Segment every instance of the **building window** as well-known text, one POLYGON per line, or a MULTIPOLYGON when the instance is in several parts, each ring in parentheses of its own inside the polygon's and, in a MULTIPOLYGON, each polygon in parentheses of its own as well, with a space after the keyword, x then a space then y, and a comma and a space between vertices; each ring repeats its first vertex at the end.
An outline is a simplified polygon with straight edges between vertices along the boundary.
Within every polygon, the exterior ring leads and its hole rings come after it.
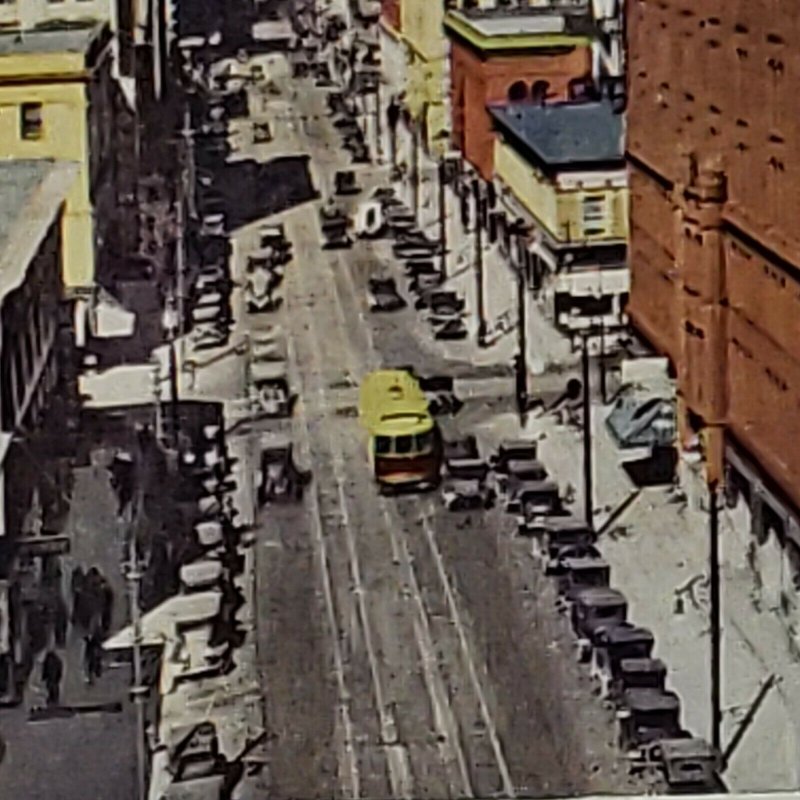
POLYGON ((603 195, 591 195, 583 198, 582 209, 582 220, 584 236, 595 236, 605 234, 607 227, 607 220, 606 197, 603 195))
POLYGON ((511 85, 508 91, 508 99, 512 102, 521 102, 527 99, 528 93, 526 84, 522 81, 517 81, 511 85))
POLYGON ((22 138, 28 140, 32 140, 41 139, 43 127, 42 120, 42 103, 22 103, 20 110, 20 133, 22 138))
POLYGON ((550 86, 549 82, 545 81, 537 81, 532 84, 531 91, 531 98, 534 104, 544 105, 546 101, 550 86))

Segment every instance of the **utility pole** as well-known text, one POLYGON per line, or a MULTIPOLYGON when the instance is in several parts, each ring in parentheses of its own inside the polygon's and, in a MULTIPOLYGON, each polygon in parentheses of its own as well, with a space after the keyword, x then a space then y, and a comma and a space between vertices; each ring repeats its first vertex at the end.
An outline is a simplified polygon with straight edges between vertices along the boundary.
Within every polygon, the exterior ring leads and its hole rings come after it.
POLYGON ((521 426, 525 427, 527 420, 528 394, 527 389, 527 365, 526 350, 527 346, 526 333, 527 320, 526 315, 526 278, 524 266, 520 264, 517 268, 517 289, 518 319, 517 323, 518 335, 518 353, 516 381, 517 389, 517 403, 521 426))
POLYGON ((376 152, 377 160, 380 164, 383 159, 382 129, 381 122, 380 91, 380 75, 378 75, 376 80, 375 89, 375 120, 376 142, 376 152))
POLYGON ((147 763, 145 717, 145 704, 148 688, 143 684, 141 615, 139 606, 140 582, 143 576, 140 567, 138 556, 135 532, 132 525, 129 534, 129 561, 127 573, 129 592, 131 619, 133 634, 133 684, 131 688, 131 694, 136 710, 137 732, 137 800, 146 800, 148 794, 147 777, 147 763))
POLYGON ((606 363, 605 340, 605 329, 604 322, 601 317, 599 329, 599 357, 600 379, 600 392, 603 404, 607 404, 607 374, 606 363))
POLYGON ((420 186, 419 163, 419 154, 418 125, 414 122, 412 133, 412 175, 413 209, 415 219, 419 225, 420 203, 420 186))
POLYGON ((478 325, 478 345, 483 348, 486 344, 486 325, 484 303, 483 255, 483 242, 482 219, 485 204, 485 200, 481 197, 479 183, 475 181, 474 185, 475 209, 475 226, 476 290, 478 325))
POLYGON ((440 255, 440 272, 443 280, 447 279, 447 218, 446 195, 446 164, 443 156, 439 163, 438 168, 439 211, 440 255))
POLYGON ((583 455, 585 516, 588 525, 593 527, 593 479, 592 446, 590 366, 588 343, 588 332, 581 332, 582 346, 583 409, 583 455))
POLYGON ((709 565, 710 599, 711 657, 711 703, 712 707, 711 742, 715 749, 721 753, 721 733, 722 721, 721 698, 721 611, 719 545, 719 508, 718 487, 715 482, 708 486, 710 502, 709 531, 709 565))
POLYGON ((170 388, 171 436, 176 450, 178 445, 179 414, 178 375, 176 345, 175 337, 171 335, 169 343, 169 372, 170 388))

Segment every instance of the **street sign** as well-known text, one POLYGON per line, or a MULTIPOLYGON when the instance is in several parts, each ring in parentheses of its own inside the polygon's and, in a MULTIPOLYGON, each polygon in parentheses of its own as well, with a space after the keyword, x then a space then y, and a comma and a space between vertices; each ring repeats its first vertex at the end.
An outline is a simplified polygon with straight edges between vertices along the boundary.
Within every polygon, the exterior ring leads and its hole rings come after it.
POLYGON ((59 555, 70 553, 71 539, 65 535, 45 535, 34 537, 22 537, 16 540, 16 548, 19 555, 32 556, 59 555))

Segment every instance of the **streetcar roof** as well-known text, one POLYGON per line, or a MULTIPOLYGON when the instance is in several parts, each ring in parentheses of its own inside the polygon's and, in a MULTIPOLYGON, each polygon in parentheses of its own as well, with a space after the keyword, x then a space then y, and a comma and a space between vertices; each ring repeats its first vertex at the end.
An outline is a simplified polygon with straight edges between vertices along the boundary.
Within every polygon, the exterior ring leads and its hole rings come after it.
POLYGON ((422 432, 430 429, 432 424, 428 409, 428 401, 417 380, 408 372, 401 370, 379 370, 366 376, 362 382, 360 392, 359 414, 363 424, 375 435, 399 435, 422 432))
POLYGON ((371 435, 393 437, 408 435, 419 435, 430 431, 433 427, 433 421, 429 415, 407 414, 403 415, 392 415, 383 418, 370 428, 371 435))

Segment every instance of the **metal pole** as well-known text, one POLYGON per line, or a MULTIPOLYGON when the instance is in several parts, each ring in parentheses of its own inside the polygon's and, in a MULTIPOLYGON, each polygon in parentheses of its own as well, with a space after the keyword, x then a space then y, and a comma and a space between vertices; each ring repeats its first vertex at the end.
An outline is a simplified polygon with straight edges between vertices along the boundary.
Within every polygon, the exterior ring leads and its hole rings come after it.
POLYGON ((438 170, 439 188, 439 216, 440 238, 440 272, 444 281, 447 277, 447 222, 445 162, 443 158, 439 163, 438 170))
POLYGON ((131 619, 133 632, 133 685, 130 690, 136 709, 137 733, 137 800, 146 800, 148 792, 147 781, 147 763, 145 717, 145 701, 148 688, 143 685, 143 676, 141 646, 142 642, 141 619, 139 603, 139 585, 142 578, 138 557, 135 532, 130 530, 128 582, 129 586, 131 619))
POLYGON ((486 338, 486 323, 484 309, 483 251, 483 234, 481 221, 485 202, 480 196, 480 190, 476 188, 475 194, 476 218, 475 223, 476 273, 478 329, 477 337, 479 346, 485 346, 486 338))
POLYGON ((606 367, 605 336, 604 323, 601 319, 599 330, 599 356, 600 378, 600 392, 603 404, 607 404, 607 374, 606 367))
POLYGON ((722 722, 721 699, 721 612, 719 546, 719 509, 717 484, 709 484, 710 505, 709 536, 710 622, 711 632, 711 689, 712 723, 711 737, 712 745, 721 752, 721 728, 722 722))
POLYGON ((417 127, 415 122, 412 132, 412 179, 413 201, 413 209, 415 219, 419 225, 420 201, 419 151, 417 127))
POLYGON ((376 82, 375 93, 375 119, 376 141, 376 153, 378 162, 382 162, 383 158, 382 135, 380 97, 380 76, 376 82))
POLYGON ((588 525, 592 526, 594 514, 593 503, 593 477, 592 454, 591 404, 590 367, 588 344, 588 335, 584 331, 581 335, 582 341, 582 366, 583 388, 583 453, 585 517, 588 525))
POLYGON ((178 407, 179 403, 178 388, 178 374, 177 365, 176 342, 173 334, 169 342, 169 364, 170 398, 171 422, 172 431, 170 436, 177 447, 178 438, 178 407))
POLYGON ((526 316, 526 279, 524 266, 519 264, 517 278, 518 322, 518 342, 519 350, 517 368, 517 402, 521 425, 525 426, 527 417, 528 395, 527 391, 526 328, 527 323, 526 316))

